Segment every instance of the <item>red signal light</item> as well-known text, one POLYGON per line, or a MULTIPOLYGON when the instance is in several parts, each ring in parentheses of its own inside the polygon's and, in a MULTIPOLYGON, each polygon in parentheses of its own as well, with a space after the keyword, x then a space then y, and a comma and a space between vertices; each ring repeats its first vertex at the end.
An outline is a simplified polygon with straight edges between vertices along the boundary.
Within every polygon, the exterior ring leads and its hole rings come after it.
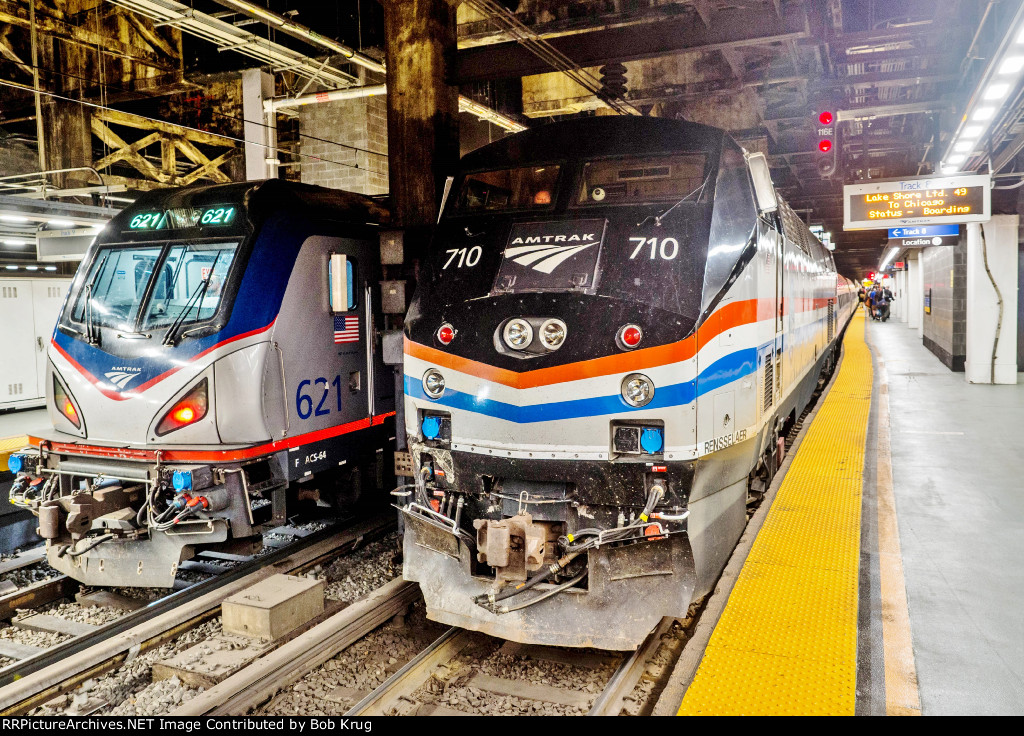
POLYGON ((834 115, 830 112, 826 111, 819 114, 819 122, 823 125, 831 125, 834 120, 834 115))
POLYGON ((818 145, 820 151, 824 153, 828 153, 832 148, 832 141, 826 139, 820 141, 818 145))

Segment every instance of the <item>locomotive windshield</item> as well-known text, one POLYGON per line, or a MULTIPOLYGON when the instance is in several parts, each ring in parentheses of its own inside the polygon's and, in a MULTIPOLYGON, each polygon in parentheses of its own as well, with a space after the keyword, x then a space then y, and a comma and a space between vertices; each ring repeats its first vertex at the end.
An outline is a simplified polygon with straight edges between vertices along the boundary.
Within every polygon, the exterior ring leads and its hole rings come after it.
POLYGON ((103 246, 97 250, 70 312, 73 321, 95 327, 108 327, 128 332, 165 327, 177 323, 181 326, 207 321, 213 318, 220 305, 222 292, 237 250, 237 243, 175 243, 103 246))
POLYGON ((703 153, 687 153, 673 155, 619 158, 585 162, 577 204, 636 204, 681 199, 697 192, 706 178, 707 155, 703 153))
POLYGON ((560 166, 553 165, 540 167, 536 166, 496 170, 468 174, 463 182, 458 201, 458 211, 464 214, 513 210, 543 210, 553 207, 556 197, 556 188, 560 166))

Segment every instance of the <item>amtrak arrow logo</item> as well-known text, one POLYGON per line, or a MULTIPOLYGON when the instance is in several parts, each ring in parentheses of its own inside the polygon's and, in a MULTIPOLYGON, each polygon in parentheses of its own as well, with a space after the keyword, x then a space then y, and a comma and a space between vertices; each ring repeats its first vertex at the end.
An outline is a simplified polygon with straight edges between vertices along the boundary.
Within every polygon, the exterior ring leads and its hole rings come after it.
POLYGON ((548 274, 568 259, 580 252, 597 244, 596 241, 577 245, 560 246, 544 245, 530 245, 507 248, 504 253, 505 258, 512 258, 516 263, 526 266, 532 266, 533 270, 548 274))
POLYGON ((131 373, 124 371, 115 370, 104 374, 109 381, 120 389, 124 389, 139 373, 131 373))

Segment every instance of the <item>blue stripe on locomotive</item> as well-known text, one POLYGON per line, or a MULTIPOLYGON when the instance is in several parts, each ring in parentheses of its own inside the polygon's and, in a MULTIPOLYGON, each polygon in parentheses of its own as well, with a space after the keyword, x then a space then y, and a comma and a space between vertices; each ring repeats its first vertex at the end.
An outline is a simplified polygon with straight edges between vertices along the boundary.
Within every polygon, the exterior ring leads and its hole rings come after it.
POLYGON ((441 398, 434 400, 427 396, 423 390, 421 380, 408 375, 404 378, 406 394, 442 406, 474 412, 520 424, 590 417, 629 411, 645 411, 689 404, 697 397, 722 387, 756 371, 758 348, 747 348, 732 353, 720 359, 699 374, 697 379, 672 385, 656 387, 655 396, 649 404, 639 408, 628 405, 620 394, 525 406, 520 406, 478 397, 447 388, 441 398))

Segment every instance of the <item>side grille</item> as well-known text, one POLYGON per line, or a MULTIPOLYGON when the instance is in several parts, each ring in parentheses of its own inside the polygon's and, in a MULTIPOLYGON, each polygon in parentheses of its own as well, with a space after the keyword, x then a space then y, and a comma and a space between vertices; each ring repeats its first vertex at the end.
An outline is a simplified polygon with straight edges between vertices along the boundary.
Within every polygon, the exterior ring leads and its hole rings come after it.
POLYGON ((764 412, 766 415, 773 405, 774 373, 773 362, 770 355, 765 358, 764 381, 764 412))
POLYGON ((833 300, 828 300, 828 318, 827 337, 828 341, 832 340, 834 335, 835 329, 834 307, 833 300))

